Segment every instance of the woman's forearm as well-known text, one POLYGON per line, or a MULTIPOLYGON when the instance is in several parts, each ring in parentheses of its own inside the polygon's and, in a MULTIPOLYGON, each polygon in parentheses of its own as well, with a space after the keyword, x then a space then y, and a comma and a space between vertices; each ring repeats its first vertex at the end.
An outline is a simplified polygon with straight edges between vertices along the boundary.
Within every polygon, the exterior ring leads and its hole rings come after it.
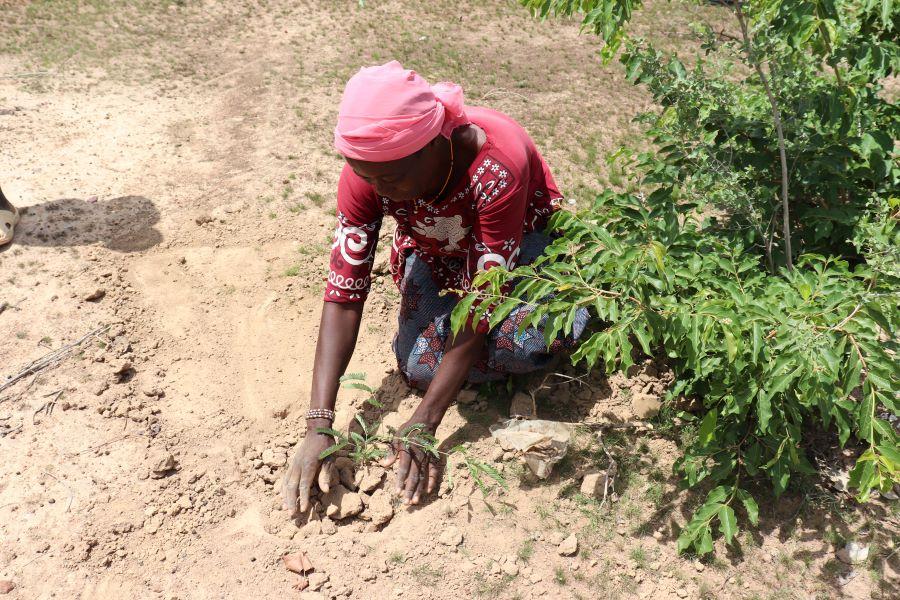
POLYGON ((319 337, 317 342, 313 374, 310 408, 319 408, 334 409, 340 379, 348 365, 354 350, 360 326, 363 307, 363 303, 345 303, 325 302, 323 308, 319 329, 319 337))
POLYGON ((442 359, 423 399, 413 416, 413 421, 423 423, 435 429, 441 421, 448 408, 456 398, 472 367, 483 353, 486 335, 467 329, 448 341, 442 359))

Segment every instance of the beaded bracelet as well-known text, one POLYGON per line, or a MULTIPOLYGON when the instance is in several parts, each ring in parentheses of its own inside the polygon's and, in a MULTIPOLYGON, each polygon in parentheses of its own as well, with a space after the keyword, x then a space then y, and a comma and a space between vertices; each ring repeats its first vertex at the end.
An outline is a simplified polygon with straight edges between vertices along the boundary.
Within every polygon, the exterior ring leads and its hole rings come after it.
POLYGON ((311 409, 306 412, 306 419, 327 419, 333 422, 336 415, 335 411, 329 409, 319 408, 314 408, 316 409, 311 409))

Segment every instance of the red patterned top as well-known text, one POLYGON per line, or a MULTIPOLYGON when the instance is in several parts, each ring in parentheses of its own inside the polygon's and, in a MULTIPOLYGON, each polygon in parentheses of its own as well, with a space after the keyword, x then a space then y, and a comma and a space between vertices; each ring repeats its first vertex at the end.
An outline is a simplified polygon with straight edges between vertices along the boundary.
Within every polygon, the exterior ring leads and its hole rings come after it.
POLYGON ((498 265, 511 269, 516 266, 523 234, 544 229, 551 214, 560 204, 561 196, 546 163, 525 130, 509 116, 487 108, 467 107, 466 112, 471 121, 485 131, 487 139, 468 171, 468 177, 461 180, 449 195, 433 206, 419 199, 411 203, 396 203, 375 193, 374 188, 345 165, 339 180, 337 202, 337 225, 333 242, 325 301, 354 302, 364 301, 369 291, 371 271, 383 216, 392 215, 397 223, 391 251, 391 272, 398 287, 403 276, 406 251, 412 250, 431 266, 435 281, 441 289, 468 289, 476 272, 498 265))

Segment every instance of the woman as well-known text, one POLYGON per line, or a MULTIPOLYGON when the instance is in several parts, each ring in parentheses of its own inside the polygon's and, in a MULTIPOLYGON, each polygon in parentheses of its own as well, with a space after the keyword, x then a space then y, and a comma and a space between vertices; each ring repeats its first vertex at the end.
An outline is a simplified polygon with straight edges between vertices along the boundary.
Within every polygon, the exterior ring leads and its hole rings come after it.
MULTIPOLYGON (((391 253, 391 273, 401 292, 399 330, 392 345, 401 371, 411 384, 427 391, 405 426, 422 424, 433 434, 464 382, 483 382, 538 369, 548 362, 552 352, 572 343, 582 332, 586 314, 581 316, 570 339, 555 341, 548 352, 541 332, 531 328, 519 335, 518 328, 529 308, 516 311, 490 332, 485 319, 453 336, 449 330, 449 314, 459 298, 453 294, 439 295, 439 291, 468 289, 475 274, 494 266, 510 268, 533 261, 550 241, 542 230, 562 199, 547 166, 526 132, 513 119, 493 110, 464 105, 461 87, 445 83, 430 86, 423 78, 395 62, 363 69, 348 82, 341 102, 334 146, 347 159, 338 184, 338 214, 315 360, 307 434, 292 461, 282 490, 286 509, 307 511, 310 491, 320 467, 319 454, 334 443, 333 438, 316 431, 332 424, 339 381, 352 355, 368 290, 378 234, 384 215, 391 215, 397 222, 391 253)), ((413 505, 439 485, 439 465, 418 449, 397 445, 384 466, 397 462, 397 491, 413 505)))
POLYGON ((9 202, 0 188, 0 246, 3 246, 11 242, 14 236, 14 228, 18 223, 20 218, 19 211, 9 202))

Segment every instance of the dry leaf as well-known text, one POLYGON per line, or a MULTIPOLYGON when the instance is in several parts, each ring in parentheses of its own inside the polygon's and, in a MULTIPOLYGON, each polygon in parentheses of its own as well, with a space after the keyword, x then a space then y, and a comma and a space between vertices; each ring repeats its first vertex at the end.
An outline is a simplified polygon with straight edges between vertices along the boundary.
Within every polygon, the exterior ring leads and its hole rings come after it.
POLYGON ((302 575, 314 570, 314 568, 306 553, 301 551, 294 554, 287 554, 282 556, 283 563, 286 568, 291 571, 302 575))
POLYGON ((297 582, 293 585, 293 589, 300 591, 304 590, 310 585, 306 577, 300 576, 297 582))

